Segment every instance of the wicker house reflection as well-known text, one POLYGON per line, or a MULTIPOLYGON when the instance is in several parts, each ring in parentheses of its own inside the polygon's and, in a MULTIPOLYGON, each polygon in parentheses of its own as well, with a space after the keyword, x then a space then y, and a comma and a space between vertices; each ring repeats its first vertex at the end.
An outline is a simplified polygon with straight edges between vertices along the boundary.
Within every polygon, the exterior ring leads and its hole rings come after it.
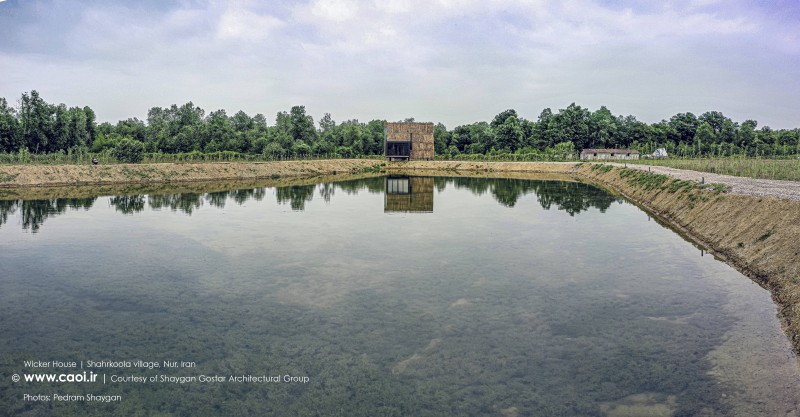
POLYGON ((433 212, 433 199, 434 181, 432 177, 387 176, 385 180, 385 193, 384 212, 412 212, 429 213, 433 212))

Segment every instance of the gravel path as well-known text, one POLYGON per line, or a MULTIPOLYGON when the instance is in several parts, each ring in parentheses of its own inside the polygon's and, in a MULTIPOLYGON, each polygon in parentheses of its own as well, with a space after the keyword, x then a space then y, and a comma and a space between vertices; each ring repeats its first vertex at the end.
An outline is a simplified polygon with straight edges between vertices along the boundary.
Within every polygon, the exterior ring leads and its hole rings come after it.
MULTIPOLYGON (((684 180, 691 180, 700 181, 704 179, 705 183, 718 183, 727 185, 731 187, 731 193, 759 196, 773 196, 780 199, 796 200, 800 200, 800 182, 795 181, 756 179, 688 170, 678 169, 667 167, 636 164, 631 164, 626 167, 648 171, 648 169, 652 172, 667 175, 684 180)), ((626 166, 622 163, 613 163, 610 165, 621 166, 626 166)))

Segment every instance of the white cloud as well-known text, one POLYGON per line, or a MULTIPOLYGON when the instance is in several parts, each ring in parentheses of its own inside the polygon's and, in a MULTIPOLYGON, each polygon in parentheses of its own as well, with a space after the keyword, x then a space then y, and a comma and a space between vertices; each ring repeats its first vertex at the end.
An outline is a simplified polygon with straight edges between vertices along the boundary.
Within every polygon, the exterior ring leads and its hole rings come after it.
POLYGON ((335 22, 344 22, 356 16, 359 11, 359 7, 356 2, 345 0, 315 0, 311 5, 310 10, 311 14, 317 18, 325 20, 329 20, 335 22))
POLYGON ((283 21, 273 16, 266 14, 260 14, 252 10, 240 3, 233 3, 222 15, 218 24, 217 32, 219 37, 225 39, 239 39, 251 41, 267 39, 275 29, 279 29, 284 25, 283 21))

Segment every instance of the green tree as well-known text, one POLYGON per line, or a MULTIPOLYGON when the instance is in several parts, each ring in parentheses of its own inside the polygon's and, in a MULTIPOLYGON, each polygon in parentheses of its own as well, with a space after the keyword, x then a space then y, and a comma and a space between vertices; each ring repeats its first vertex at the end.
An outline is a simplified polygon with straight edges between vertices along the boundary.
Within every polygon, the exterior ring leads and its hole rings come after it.
POLYGON ((561 109, 556 119, 556 123, 558 142, 572 141, 578 149, 583 149, 587 147, 590 142, 589 128, 590 111, 573 103, 565 109, 561 109))
POLYGON ((590 115, 589 120, 590 141, 587 146, 591 148, 615 148, 621 145, 619 138, 617 120, 609 110, 605 106, 601 106, 601 108, 590 115))
POLYGON ((96 116, 94 111, 90 107, 86 106, 82 109, 85 116, 85 123, 84 130, 88 136, 84 140, 80 140, 81 144, 88 146, 90 146, 96 138, 97 133, 96 128, 96 116))
POLYGON ((496 139, 497 147, 502 150, 508 152, 515 152, 522 145, 524 137, 522 127, 516 115, 515 114, 511 114, 499 125, 494 130, 496 139))
POLYGON ((254 125, 253 121, 245 112, 240 110, 234 116, 230 118, 230 123, 234 130, 238 133, 243 133, 248 131, 252 129, 254 125))
POLYGON ((511 117, 513 117, 519 121, 519 117, 515 109, 509 109, 502 112, 495 116, 490 125, 493 129, 497 129, 500 126, 506 123, 506 121, 511 117))
POLYGON ((49 152, 52 152, 69 148, 72 144, 70 140, 72 136, 70 130, 70 115, 65 104, 54 106, 54 117, 52 121, 49 144, 50 142, 50 147, 49 152))
POLYGON ((335 128, 336 124, 329 113, 324 113, 323 117, 320 119, 319 124, 320 133, 325 133, 329 131, 334 128, 335 128))
POLYGON ((128 163, 137 163, 142 161, 145 149, 144 143, 127 138, 122 138, 117 144, 113 151, 113 155, 118 161, 128 163))
POLYGON ((669 123, 670 128, 674 131, 674 136, 672 135, 667 139, 679 143, 689 144, 693 142, 698 126, 701 124, 693 113, 688 112, 686 113, 679 113, 671 117, 669 123))
POLYGON ((556 144, 556 133, 555 133, 557 121, 550 108, 544 108, 540 114, 534 127, 533 137, 535 138, 535 142, 533 144, 536 148, 541 149, 556 144))
POLYGON ((263 154, 273 158, 281 157, 285 154, 285 150, 279 143, 275 142, 270 142, 265 146, 263 150, 263 154))
POLYGON ((385 124, 385 120, 371 120, 365 127, 365 132, 366 138, 364 142, 365 144, 365 154, 370 155, 382 155, 383 153, 384 130, 385 124))
POLYGON ((147 135, 147 126, 144 121, 140 120, 137 118, 130 118, 126 120, 120 120, 117 124, 114 129, 120 136, 132 138, 141 142, 145 142, 147 135))
POLYGON ((203 132, 200 138, 200 148, 208 152, 227 150, 231 148, 235 133, 229 119, 224 110, 217 110, 210 113, 206 119, 203 128, 203 132))
POLYGON ((742 125, 736 135, 736 145, 741 147, 746 148, 755 140, 756 136, 755 128, 757 127, 757 122, 753 120, 746 120, 742 125))
POLYGON ((299 140, 306 144, 311 144, 316 140, 317 134, 312 117, 306 114, 305 106, 293 106, 290 111, 290 135, 295 141, 299 140))
POLYGON ((342 145, 351 149, 357 156, 365 153, 365 148, 366 136, 361 124, 356 120, 350 120, 342 123, 340 127, 342 136, 342 145))
POLYGON ((561 159, 565 159, 574 158, 576 151, 573 143, 569 141, 566 142, 562 142, 555 145, 552 149, 552 155, 553 155, 561 159))
POLYGON ((434 127, 434 144, 435 154, 439 155, 444 153, 451 140, 452 134, 446 130, 446 126, 441 123, 437 123, 434 127))
POLYGON ((16 112, 13 108, 9 106, 5 98, 0 97, 0 151, 11 152, 16 152, 23 146, 21 138, 19 123, 16 117, 16 112))
POLYGON ((709 147, 709 145, 716 142, 716 136, 714 131, 712 127, 707 123, 702 123, 698 128, 694 138, 694 142, 698 154, 709 147))
POLYGON ((36 90, 32 90, 30 94, 23 93, 20 102, 20 121, 23 145, 35 153, 48 152, 50 149, 51 124, 53 112, 52 106, 47 103, 41 98, 36 90))

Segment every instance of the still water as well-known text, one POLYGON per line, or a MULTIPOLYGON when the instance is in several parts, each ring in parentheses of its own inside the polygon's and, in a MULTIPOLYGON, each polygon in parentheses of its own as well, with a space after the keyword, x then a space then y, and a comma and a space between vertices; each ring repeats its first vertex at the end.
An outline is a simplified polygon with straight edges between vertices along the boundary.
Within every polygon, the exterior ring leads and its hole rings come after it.
POLYGON ((796 416, 800 381, 796 359, 782 330, 769 294, 736 271, 693 246, 631 204, 590 185, 567 181, 471 178, 378 177, 358 180, 275 188, 266 187, 204 193, 163 194, 64 199, 0 201, 0 411, 1 415, 284 416, 796 416), (8 375, 84 373, 98 374, 106 382, 13 382, 8 375), (37 367, 27 361, 49 362, 50 367, 37 367))

